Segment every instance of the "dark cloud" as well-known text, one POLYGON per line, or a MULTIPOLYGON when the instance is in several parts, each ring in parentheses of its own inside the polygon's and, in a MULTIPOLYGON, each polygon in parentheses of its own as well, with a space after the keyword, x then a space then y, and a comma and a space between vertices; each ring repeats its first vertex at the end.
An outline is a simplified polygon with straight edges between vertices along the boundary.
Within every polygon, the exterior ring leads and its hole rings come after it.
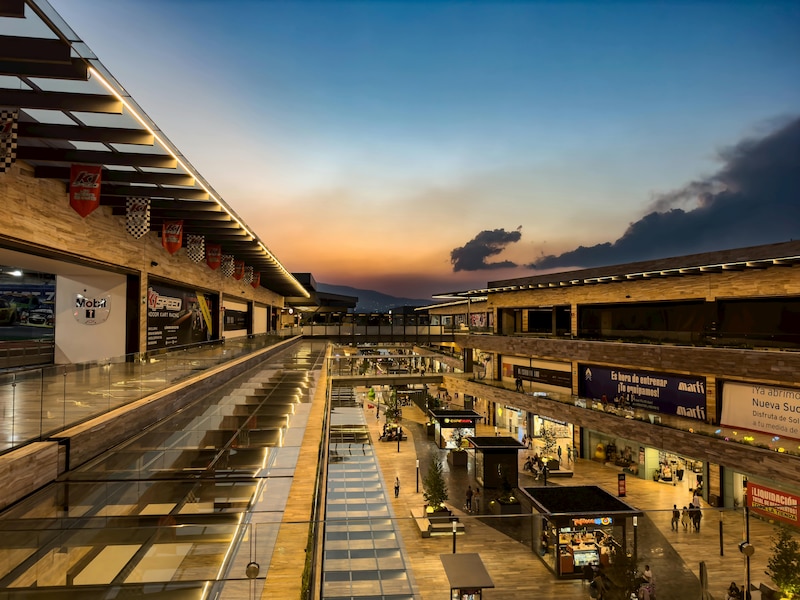
POLYGON ((514 231, 507 231, 503 229, 484 230, 460 248, 456 248, 451 251, 451 261, 454 272, 463 271, 491 270, 517 267, 516 263, 509 261, 487 263, 485 259, 497 255, 503 251, 507 245, 519 241, 521 237, 521 226, 514 231))
POLYGON ((795 118, 780 128, 759 139, 747 139, 718 153, 723 166, 716 174, 705 179, 691 182, 680 189, 660 195, 653 204, 652 212, 630 225, 622 237, 615 241, 576 249, 557 256, 545 256, 526 266, 539 269, 600 266, 787 241, 800 237, 800 118, 795 118), (678 208, 688 202, 697 207, 690 210, 678 208))

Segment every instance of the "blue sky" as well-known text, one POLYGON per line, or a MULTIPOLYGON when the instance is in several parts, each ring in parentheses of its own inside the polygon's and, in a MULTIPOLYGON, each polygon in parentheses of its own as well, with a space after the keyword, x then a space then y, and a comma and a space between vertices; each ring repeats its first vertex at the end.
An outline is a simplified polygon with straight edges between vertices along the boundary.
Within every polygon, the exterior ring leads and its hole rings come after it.
MULTIPOLYGON (((319 282, 374 289, 407 298, 483 285, 488 281, 533 274, 537 267, 559 270, 785 240, 800 229, 800 215, 783 204, 758 202, 760 191, 731 200, 731 191, 749 188, 735 165, 763 164, 759 157, 797 148, 793 125, 800 111, 800 4, 789 2, 526 2, 360 1, 50 0, 52 4, 192 163, 291 271, 311 271, 319 282), (735 199, 739 211, 761 210, 751 235, 735 224, 719 225, 718 212, 735 199), (770 145, 755 142, 789 127, 788 133, 770 145), (762 152, 731 162, 738 152, 762 152), (781 227, 764 227, 778 214, 781 227), (698 188, 717 194, 697 199, 698 188), (662 228, 657 236, 646 230, 648 224, 662 228), (668 243, 682 231, 686 240, 668 243)), ((770 181, 791 171, 770 172, 770 181)))

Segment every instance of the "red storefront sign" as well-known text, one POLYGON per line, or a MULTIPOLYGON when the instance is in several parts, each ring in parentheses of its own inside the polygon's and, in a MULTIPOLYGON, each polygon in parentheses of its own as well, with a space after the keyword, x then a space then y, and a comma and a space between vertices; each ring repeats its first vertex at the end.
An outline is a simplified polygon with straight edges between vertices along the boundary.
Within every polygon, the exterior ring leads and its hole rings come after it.
POLYGON ((71 168, 69 193, 70 205, 79 215, 84 218, 98 207, 100 202, 101 174, 102 167, 99 165, 78 165, 72 164, 71 168))
POLYGON ((759 514, 798 526, 798 505, 800 498, 796 495, 759 485, 748 481, 747 486, 747 503, 751 510, 759 514))
POLYGON ((165 221, 162 227, 162 245, 170 254, 174 254, 176 252, 182 247, 183 229, 183 220, 178 221, 165 221))

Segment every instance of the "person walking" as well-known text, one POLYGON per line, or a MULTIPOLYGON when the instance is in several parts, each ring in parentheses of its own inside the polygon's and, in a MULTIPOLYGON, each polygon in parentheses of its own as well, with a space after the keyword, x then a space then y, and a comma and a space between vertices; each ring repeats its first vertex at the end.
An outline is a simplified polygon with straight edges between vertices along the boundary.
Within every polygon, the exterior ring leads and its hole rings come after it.
POLYGON ((472 488, 468 484, 468 487, 466 491, 466 508, 467 512, 471 512, 472 510, 472 504, 473 492, 472 488))
POLYGON ((689 522, 689 513, 688 509, 685 505, 682 509, 681 516, 681 523, 685 532, 688 530, 689 522))
POLYGON ((523 390, 523 383, 521 378, 517 377, 515 381, 516 387, 516 392, 522 392, 523 390))
POLYGON ((567 448, 567 452, 568 464, 569 464, 573 463, 572 448, 568 443, 567 448))
POLYGON ((399 477, 396 477, 394 488, 394 494, 395 498, 399 498, 400 484, 399 477))
POLYGON ((679 531, 680 512, 677 508, 677 505, 674 504, 673 506, 671 524, 671 529, 674 531, 679 531))
POLYGON ((559 445, 557 449, 557 454, 559 463, 561 463, 562 457, 562 447, 559 445))

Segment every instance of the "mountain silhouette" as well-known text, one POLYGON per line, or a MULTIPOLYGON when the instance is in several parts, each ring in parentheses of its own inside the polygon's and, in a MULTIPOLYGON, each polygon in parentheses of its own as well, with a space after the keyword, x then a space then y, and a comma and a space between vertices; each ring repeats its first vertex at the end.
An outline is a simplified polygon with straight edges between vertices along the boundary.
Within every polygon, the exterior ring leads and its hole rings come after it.
POLYGON ((358 301, 356 306, 354 312, 359 313, 384 313, 406 306, 425 306, 436 302, 429 299, 417 299, 397 297, 392 296, 372 290, 359 289, 347 286, 336 285, 317 282, 317 289, 322 292, 357 297, 358 301))

